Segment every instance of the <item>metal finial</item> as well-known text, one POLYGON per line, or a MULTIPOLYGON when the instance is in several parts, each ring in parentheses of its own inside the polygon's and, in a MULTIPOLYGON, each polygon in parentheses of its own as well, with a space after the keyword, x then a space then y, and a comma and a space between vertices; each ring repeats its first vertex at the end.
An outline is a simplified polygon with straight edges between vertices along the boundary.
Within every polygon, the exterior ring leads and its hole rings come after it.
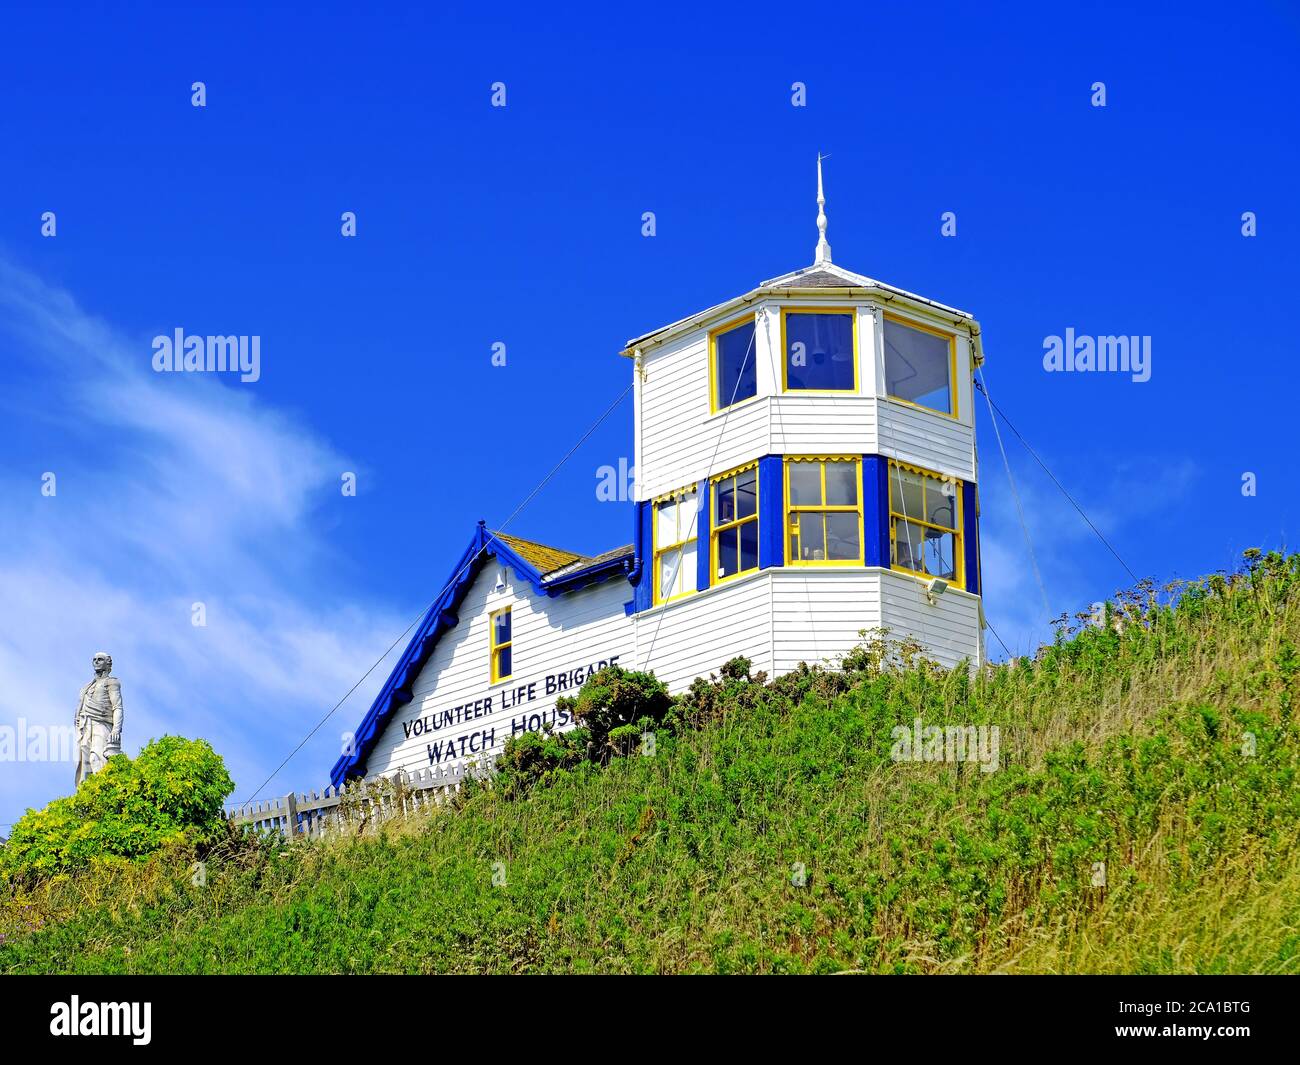
POLYGON ((825 200, 823 191, 822 166, 823 156, 819 152, 817 164, 817 175, 818 185, 817 198, 818 208, 817 225, 819 232, 819 238, 815 253, 815 264, 830 263, 832 259, 831 248, 826 238, 827 218, 824 210, 825 200))

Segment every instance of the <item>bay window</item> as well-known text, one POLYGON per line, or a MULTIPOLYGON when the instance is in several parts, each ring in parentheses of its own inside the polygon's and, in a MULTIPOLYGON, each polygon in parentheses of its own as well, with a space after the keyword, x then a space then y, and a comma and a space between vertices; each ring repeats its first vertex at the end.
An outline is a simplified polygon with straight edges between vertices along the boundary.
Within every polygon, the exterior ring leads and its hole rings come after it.
POLYGON ((831 391, 856 392, 858 387, 856 313, 852 308, 818 309, 783 310, 781 316, 784 390, 789 391, 831 391))
POLYGON ((955 417, 957 413, 954 384, 955 370, 955 337, 885 316, 883 331, 885 359, 886 393, 890 397, 955 417))
POLYGON ((964 587, 962 533, 961 482, 891 460, 889 464, 889 492, 891 568, 927 577, 940 577, 959 587, 964 587))
POLYGON ((710 335, 711 409, 715 412, 755 396, 757 391, 756 354, 754 349, 755 339, 755 323, 752 315, 747 320, 726 326, 710 335))
POLYGON ((788 558, 791 565, 860 563, 863 558, 863 516, 861 487, 861 460, 857 458, 788 458, 785 463, 786 481, 786 526, 789 543, 788 558))
POLYGON ((712 584, 758 568, 759 525, 758 520, 758 464, 751 464, 712 479, 713 514, 711 538, 712 584))
POLYGON ((657 604, 695 592, 697 576, 697 541, 699 501, 696 486, 691 486, 658 498, 654 503, 654 599, 657 604))

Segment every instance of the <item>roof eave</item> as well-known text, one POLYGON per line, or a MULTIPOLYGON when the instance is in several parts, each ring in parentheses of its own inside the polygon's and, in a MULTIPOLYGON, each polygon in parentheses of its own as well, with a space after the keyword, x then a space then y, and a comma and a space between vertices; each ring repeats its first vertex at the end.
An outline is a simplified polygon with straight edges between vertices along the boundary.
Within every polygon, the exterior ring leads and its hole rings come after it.
POLYGON ((978 335, 978 324, 970 313, 882 283, 833 288, 763 285, 733 299, 700 312, 692 316, 628 341, 620 356, 634 357, 671 340, 724 319, 743 306, 765 299, 796 297, 827 297, 845 299, 880 299, 886 303, 897 303, 919 311, 952 318, 953 325, 968 325, 978 335))

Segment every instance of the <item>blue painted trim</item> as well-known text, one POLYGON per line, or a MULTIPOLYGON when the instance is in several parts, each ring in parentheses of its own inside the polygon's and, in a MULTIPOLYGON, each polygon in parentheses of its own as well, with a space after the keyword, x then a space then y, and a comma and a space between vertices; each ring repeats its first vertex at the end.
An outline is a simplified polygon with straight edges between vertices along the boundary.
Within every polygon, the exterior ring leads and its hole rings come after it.
POLYGON ((862 461, 864 516, 864 564, 869 567, 890 567, 889 495, 888 490, 888 460, 882 456, 864 455, 862 461))
POLYGON ((648 609, 653 603, 653 580, 652 535, 653 503, 640 501, 636 505, 634 542, 635 558, 632 571, 633 598, 625 607, 625 614, 630 615, 648 609))
POLYGON ((458 624, 457 610, 482 568, 492 558, 509 567, 541 595, 553 597, 618 574, 628 575, 633 561, 627 556, 619 556, 575 571, 554 582, 545 582, 540 572, 479 522, 468 546, 458 561, 443 592, 424 614, 402 654, 354 734, 353 751, 340 757, 331 770, 331 785, 338 786, 348 779, 365 775, 367 759, 395 711, 411 701, 413 685, 442 635, 458 624))
POLYGON ((784 525, 785 506, 784 489, 784 457, 779 455, 760 458, 758 468, 760 521, 759 538, 759 569, 784 566, 785 562, 784 549, 785 544, 784 525))
POLYGON ((972 482, 963 482, 962 497, 965 583, 966 590, 976 595, 981 595, 979 524, 976 484, 972 482))
POLYGON ((712 506, 710 482, 707 478, 698 482, 699 515, 697 519, 697 560, 696 591, 707 590, 710 585, 710 565, 712 506))

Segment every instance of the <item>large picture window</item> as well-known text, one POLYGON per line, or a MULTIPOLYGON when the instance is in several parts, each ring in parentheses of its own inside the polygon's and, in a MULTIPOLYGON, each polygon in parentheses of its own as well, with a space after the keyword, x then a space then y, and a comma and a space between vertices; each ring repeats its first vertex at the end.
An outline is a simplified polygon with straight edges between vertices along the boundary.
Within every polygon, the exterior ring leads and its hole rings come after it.
POLYGON ((887 396, 956 417, 954 383, 955 338, 950 335, 938 333, 886 317, 884 321, 884 341, 887 396))
POLYGON ((710 335, 711 352, 712 410, 717 411, 755 396, 757 391, 754 318, 750 318, 740 323, 730 325, 710 335))
POLYGON ((698 512, 699 508, 698 493, 695 485, 662 497, 654 502, 654 548, 655 602, 666 602, 696 591, 698 512))
POLYGON ((889 468, 891 568, 929 577, 940 577, 963 588, 961 482, 890 460, 889 468))
POLYGON ((758 568, 759 527, 758 520, 758 467, 754 464, 714 478, 711 483, 713 500, 712 543, 713 583, 753 570, 758 568))
POLYGON ((489 618, 490 628, 490 671, 492 684, 505 679, 512 675, 512 616, 510 607, 506 607, 492 613, 489 618))
POLYGON ((857 313, 850 309, 782 311, 782 333, 784 386, 787 391, 836 391, 853 392, 857 390, 857 352, 855 318, 857 313))
POLYGON ((856 458, 789 458, 785 462, 787 507, 786 519, 789 541, 789 559, 792 564, 828 564, 863 561, 862 542, 863 518, 861 491, 861 461, 856 458))

